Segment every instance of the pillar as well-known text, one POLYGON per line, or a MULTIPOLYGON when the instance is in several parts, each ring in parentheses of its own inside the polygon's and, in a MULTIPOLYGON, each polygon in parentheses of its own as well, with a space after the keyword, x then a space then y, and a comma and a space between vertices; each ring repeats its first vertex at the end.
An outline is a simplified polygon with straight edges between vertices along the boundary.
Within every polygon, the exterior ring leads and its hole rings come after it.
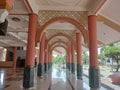
POLYGON ((34 86, 34 80, 33 76, 34 78, 34 73, 35 59, 35 39, 36 31, 38 16, 36 14, 32 13, 30 14, 29 15, 29 20, 28 35, 28 40, 27 45, 26 58, 25 63, 24 74, 23 83, 23 87, 29 89, 29 88, 33 88, 34 86))
POLYGON ((50 51, 49 54, 49 66, 51 72, 52 69, 52 51, 50 51))
POLYGON ((4 60, 3 59, 3 48, 0 48, 0 61, 4 60))
POLYGON ((40 51, 39 56, 40 56, 39 60, 38 69, 38 76, 41 77, 43 76, 44 72, 44 66, 45 52, 45 33, 44 31, 41 42, 40 43, 40 51))
POLYGON ((50 55, 48 50, 48 72, 50 69, 50 55))
POLYGON ((48 50, 46 48, 45 53, 45 74, 48 70, 48 50))
POLYGON ((74 50, 74 46, 72 42, 71 44, 71 70, 72 74, 75 74, 75 60, 74 55, 75 57, 74 53, 75 55, 74 50))
POLYGON ((98 60, 97 44, 97 36, 96 21, 96 15, 92 15, 88 16, 88 23, 89 37, 89 45, 90 59, 89 75, 89 83, 91 90, 98 90, 99 88, 100 81, 99 78, 100 76, 99 75, 98 60))
POLYGON ((72 64, 71 59, 71 45, 69 45, 68 48, 69 48, 68 51, 68 55, 69 61, 68 66, 70 72, 71 70, 71 62, 72 64))
POLYGON ((66 53, 66 69, 70 70, 69 69, 69 59, 68 50, 66 53))
POLYGON ((77 79, 82 79, 82 44, 81 33, 76 33, 76 39, 77 53, 77 79))
POLYGON ((17 70, 16 69, 17 57, 17 47, 12 48, 14 49, 14 53, 13 60, 13 71, 17 70))
POLYGON ((6 56, 5 59, 7 63, 9 56, 9 52, 7 48, 6 50, 6 56))
POLYGON ((50 69, 50 55, 48 50, 48 72, 50 69))
POLYGON ((48 51, 48 67, 49 69, 47 70, 51 71, 52 69, 52 51, 48 51))

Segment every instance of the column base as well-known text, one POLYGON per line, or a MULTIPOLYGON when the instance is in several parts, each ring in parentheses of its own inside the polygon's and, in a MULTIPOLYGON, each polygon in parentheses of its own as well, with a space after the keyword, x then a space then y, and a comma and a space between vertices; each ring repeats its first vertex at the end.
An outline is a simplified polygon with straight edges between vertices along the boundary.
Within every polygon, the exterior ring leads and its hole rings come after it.
POLYGON ((89 85, 91 88, 91 90, 98 90, 100 86, 100 73, 98 68, 94 67, 90 67, 89 70, 89 85))
POLYGON ((68 63, 68 70, 71 71, 71 63, 68 63))
POLYGON ((72 74, 75 74, 75 64, 73 63, 71 63, 71 70, 72 74))
POLYGON ((71 71, 70 67, 71 65, 70 64, 72 63, 67 63, 67 68, 70 72, 71 71))
POLYGON ((45 74, 48 70, 48 63, 44 63, 44 66, 45 74))
POLYGON ((25 67, 24 70, 24 74, 23 83, 23 87, 26 89, 35 87, 34 86, 34 67, 25 67))
POLYGON ((82 81, 82 76, 83 74, 82 69, 82 65, 78 64, 77 65, 77 79, 81 79, 82 81))
POLYGON ((52 63, 48 63, 48 67, 50 71, 52 68, 52 63))
POLYGON ((44 64, 39 63, 38 66, 37 75, 40 77, 42 77, 44 73, 44 64))

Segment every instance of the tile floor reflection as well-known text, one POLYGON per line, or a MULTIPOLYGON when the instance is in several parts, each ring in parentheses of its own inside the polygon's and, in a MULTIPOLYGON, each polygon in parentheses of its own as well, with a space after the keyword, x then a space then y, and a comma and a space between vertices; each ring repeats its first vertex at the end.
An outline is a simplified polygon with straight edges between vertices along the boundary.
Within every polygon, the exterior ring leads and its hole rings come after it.
MULTIPOLYGON (((81 80, 77 80, 74 74, 70 74, 70 72, 68 71, 65 70, 67 69, 55 69, 55 67, 52 71, 52 73, 48 72, 47 74, 44 74, 44 77, 42 79, 36 76, 38 75, 35 72, 35 88, 32 90, 90 90, 88 82, 88 78, 87 78, 83 76, 83 81, 81 80)), ((18 70, 14 73, 13 74, 12 69, 8 68, 10 69, 0 69, 0 90, 24 90, 22 86, 23 80, 23 69, 16 69, 18 70)), ((106 90, 108 89, 101 88, 101 90, 106 90)))

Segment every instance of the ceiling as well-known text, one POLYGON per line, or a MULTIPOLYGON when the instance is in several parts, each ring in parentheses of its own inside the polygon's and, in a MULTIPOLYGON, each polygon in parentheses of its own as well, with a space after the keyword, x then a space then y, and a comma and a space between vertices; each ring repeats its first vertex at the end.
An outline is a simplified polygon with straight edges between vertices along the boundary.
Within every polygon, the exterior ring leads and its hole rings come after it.
MULTIPOLYGON (((120 0, 115 0, 114 2, 111 0, 15 0, 14 3, 13 8, 9 13, 8 17, 7 18, 8 22, 9 22, 6 36, 0 36, 0 46, 2 47, 21 46, 26 47, 27 42, 28 28, 29 17, 28 14, 32 12, 37 13, 39 17, 39 25, 41 26, 43 25, 51 19, 55 17, 64 16, 70 17, 70 18, 74 19, 83 25, 86 30, 88 30, 87 17, 88 15, 92 14, 96 14, 97 16, 97 33, 98 39, 97 37, 98 43, 98 47, 99 47, 116 42, 119 42, 120 40, 120 20, 119 15, 120 17, 120 13, 118 10, 120 7, 119 2, 120 4, 120 0)), ((67 22, 62 21, 51 24, 47 27, 45 31, 46 33, 46 38, 48 39, 54 35, 58 33, 62 33, 68 35, 75 41, 76 41, 76 32, 79 32, 79 30, 73 25, 67 22)), ((51 44, 57 41, 61 40, 69 44, 70 44, 70 40, 66 37, 62 36, 58 36, 50 40, 49 44, 51 44)), ((59 53, 65 53, 65 51, 64 49, 60 47, 56 47, 54 50, 54 52, 59 53)), ((82 36, 82 50, 88 50, 88 49, 84 40, 82 36)), ((56 43, 59 44, 61 43, 56 43)))

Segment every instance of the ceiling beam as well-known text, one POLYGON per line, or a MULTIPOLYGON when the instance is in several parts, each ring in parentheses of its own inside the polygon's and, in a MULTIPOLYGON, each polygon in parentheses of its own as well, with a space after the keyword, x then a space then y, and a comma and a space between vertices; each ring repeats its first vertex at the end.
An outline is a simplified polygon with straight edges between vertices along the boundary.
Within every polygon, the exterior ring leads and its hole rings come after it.
POLYGON ((99 14, 98 16, 97 14, 97 20, 104 23, 105 24, 117 31, 120 32, 120 25, 117 24, 111 20, 110 20, 107 18, 99 14))
POLYGON ((4 44, 6 43, 0 42, 0 47, 5 47, 9 45, 4 44))
POLYGON ((0 41, 0 46, 2 47, 4 47, 13 46, 4 41, 0 41))
POLYGON ((8 28, 7 32, 24 32, 28 33, 28 31, 22 30, 9 30, 8 28))
POLYGON ((24 44, 26 45, 26 42, 21 39, 21 37, 11 32, 8 32, 9 36, 10 35, 19 41, 20 41, 24 44))

